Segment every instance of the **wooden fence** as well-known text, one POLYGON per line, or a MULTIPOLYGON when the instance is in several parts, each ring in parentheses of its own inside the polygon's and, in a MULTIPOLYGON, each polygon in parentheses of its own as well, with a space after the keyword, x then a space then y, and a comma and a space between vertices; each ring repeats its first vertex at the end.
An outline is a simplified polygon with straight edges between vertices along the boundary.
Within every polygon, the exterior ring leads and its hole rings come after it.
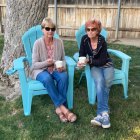
MULTIPOLYGON (((57 11, 58 29, 58 33, 62 36, 74 37, 75 36, 75 32, 81 25, 85 23, 86 20, 92 17, 95 17, 101 20, 103 27, 107 29, 108 33, 108 38, 115 38, 116 21, 118 8, 117 4, 111 5, 113 6, 107 5, 95 5, 97 6, 91 5, 93 6, 85 5, 81 5, 75 4, 70 5, 66 4, 64 5, 60 4, 56 7, 58 7, 57 11)), ((121 38, 140 38, 140 6, 123 5, 121 6, 120 25, 118 37, 121 38)), ((0 4, 0 33, 5 31, 4 30, 5 15, 6 9, 6 4, 0 4)), ((54 13, 54 4, 50 4, 49 7, 48 12, 48 16, 54 19, 55 18, 54 13)))
MULTIPOLYGON (((58 25, 58 33, 62 36, 69 36, 74 37, 75 33, 75 32, 79 27, 80 26, 85 23, 85 21, 92 17, 95 17, 101 20, 103 27, 107 29, 108 33, 108 38, 115 38, 115 34, 116 24, 117 15, 118 7, 116 6, 97 6, 69 5, 58 5, 57 15, 58 25)), ((121 38, 140 38, 140 7, 122 6, 121 9, 120 21, 120 25, 118 37, 121 38)), ((49 5, 49 8, 48 15, 54 19, 54 5, 49 5)))
POLYGON ((0 33, 3 33, 4 31, 4 26, 5 18, 6 12, 5 14, 6 10, 5 11, 6 7, 5 0, 0 0, 0 33))
MULTIPOLYGON (((100 6, 98 5, 102 6, 109 5, 107 6, 111 5, 110 6, 118 5, 118 1, 120 0, 57 0, 57 2, 60 6, 60 4, 64 4, 69 5, 69 4, 74 5, 78 5, 76 4, 80 5, 84 5, 88 6, 86 5, 95 6, 95 5, 98 6, 96 5, 100 6)), ((129 6, 137 6, 139 5, 140 7, 140 0, 121 0, 122 5, 129 6)), ((54 0, 50 0, 49 3, 50 4, 54 4, 54 0)))

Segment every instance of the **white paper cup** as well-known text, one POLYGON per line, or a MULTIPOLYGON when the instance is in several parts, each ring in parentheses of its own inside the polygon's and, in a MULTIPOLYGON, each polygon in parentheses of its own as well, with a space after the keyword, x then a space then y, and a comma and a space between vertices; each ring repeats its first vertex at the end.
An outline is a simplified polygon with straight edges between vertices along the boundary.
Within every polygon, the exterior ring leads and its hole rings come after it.
POLYGON ((82 57, 84 56, 80 57, 79 58, 79 62, 82 63, 86 63, 86 57, 82 57))
POLYGON ((56 68, 60 68, 63 67, 63 61, 56 61, 55 64, 56 68))

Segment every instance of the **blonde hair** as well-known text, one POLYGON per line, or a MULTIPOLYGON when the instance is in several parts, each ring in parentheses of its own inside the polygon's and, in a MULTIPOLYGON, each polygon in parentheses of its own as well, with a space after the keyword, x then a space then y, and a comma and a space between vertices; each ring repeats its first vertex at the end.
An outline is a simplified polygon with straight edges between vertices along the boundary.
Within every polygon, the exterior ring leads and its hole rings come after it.
POLYGON ((100 20, 94 19, 96 18, 92 18, 90 19, 87 21, 86 21, 85 25, 85 29, 89 26, 91 25, 96 27, 98 31, 98 33, 99 35, 102 29, 102 26, 100 20))
POLYGON ((44 18, 41 24, 42 29, 46 27, 46 26, 50 26, 56 28, 56 26, 52 19, 48 17, 47 17, 45 18, 44 18))

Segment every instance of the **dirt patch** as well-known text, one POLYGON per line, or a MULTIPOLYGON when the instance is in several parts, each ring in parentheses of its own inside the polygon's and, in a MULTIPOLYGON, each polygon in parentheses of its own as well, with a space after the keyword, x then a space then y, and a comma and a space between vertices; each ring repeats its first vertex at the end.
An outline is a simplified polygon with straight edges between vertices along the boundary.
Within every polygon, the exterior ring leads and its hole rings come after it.
POLYGON ((4 96, 5 97, 10 94, 10 90, 9 87, 5 86, 3 82, 1 80, 0 82, 0 95, 4 96))
POLYGON ((7 100, 14 100, 20 96, 20 95, 17 91, 16 92, 14 87, 6 86, 4 82, 0 81, 0 96, 6 97, 4 98, 7 100))
POLYGON ((117 40, 113 39, 108 40, 109 43, 118 44, 130 45, 133 46, 140 47, 140 39, 130 39, 122 38, 117 40))

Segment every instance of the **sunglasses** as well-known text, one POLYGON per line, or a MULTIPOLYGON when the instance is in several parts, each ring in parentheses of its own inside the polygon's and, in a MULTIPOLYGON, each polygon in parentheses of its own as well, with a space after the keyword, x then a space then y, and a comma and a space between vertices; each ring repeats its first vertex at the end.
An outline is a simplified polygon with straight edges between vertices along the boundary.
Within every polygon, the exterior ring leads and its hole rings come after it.
POLYGON ((47 31, 50 31, 50 29, 53 33, 55 30, 55 28, 45 27, 46 32, 47 31))
POLYGON ((92 31, 97 31, 97 28, 86 28, 87 33, 88 32, 91 31, 94 32, 92 31))

